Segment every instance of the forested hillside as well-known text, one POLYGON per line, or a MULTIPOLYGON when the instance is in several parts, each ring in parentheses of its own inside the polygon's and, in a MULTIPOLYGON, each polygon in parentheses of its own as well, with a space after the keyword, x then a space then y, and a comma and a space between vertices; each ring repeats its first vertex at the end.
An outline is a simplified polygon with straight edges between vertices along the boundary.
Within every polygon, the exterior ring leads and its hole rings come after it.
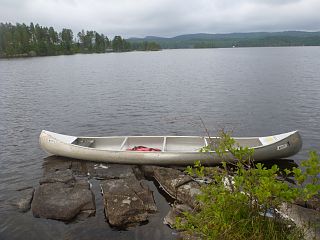
POLYGON ((182 35, 170 38, 158 37, 151 36, 143 38, 131 38, 127 40, 132 44, 146 41, 150 41, 155 42, 163 48, 175 49, 176 48, 217 48, 240 47, 253 47, 298 46, 320 46, 320 32, 289 31, 283 32, 264 32, 242 33, 218 34, 206 34, 202 33, 198 34, 192 34, 182 35))

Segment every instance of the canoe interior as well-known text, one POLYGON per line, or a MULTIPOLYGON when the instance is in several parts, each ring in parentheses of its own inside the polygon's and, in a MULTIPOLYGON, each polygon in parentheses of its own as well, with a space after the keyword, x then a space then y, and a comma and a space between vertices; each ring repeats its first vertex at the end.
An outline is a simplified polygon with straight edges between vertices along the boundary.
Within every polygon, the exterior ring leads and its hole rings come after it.
MULTIPOLYGON (((151 148, 155 148, 159 149, 163 152, 198 152, 202 147, 206 146, 217 138, 200 137, 180 136, 152 136, 148 137, 144 136, 133 136, 131 137, 118 137, 84 138, 80 137, 73 141, 72 144, 80 146, 104 150, 115 151, 127 151, 132 148, 138 146, 145 146, 151 148)), ((261 141, 257 138, 235 138, 237 144, 243 147, 257 147, 262 145, 261 141)))

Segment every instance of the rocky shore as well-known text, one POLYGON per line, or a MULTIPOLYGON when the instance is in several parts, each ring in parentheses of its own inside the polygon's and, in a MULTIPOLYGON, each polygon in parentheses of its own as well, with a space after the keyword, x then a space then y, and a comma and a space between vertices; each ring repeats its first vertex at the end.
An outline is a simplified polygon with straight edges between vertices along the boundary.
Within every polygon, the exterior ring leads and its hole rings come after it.
MULTIPOLYGON (((148 219, 158 211, 153 192, 145 183, 145 179, 153 180, 162 194, 170 201, 171 209, 164 219, 164 223, 173 228, 176 217, 181 216, 182 212, 191 210, 197 205, 196 197, 200 192, 202 181, 196 181, 188 175, 184 173, 183 169, 154 166, 147 166, 104 164, 75 160, 58 157, 49 157, 45 159, 43 167, 44 173, 37 186, 19 189, 19 197, 15 204, 20 212, 26 212, 31 210, 34 217, 59 220, 67 223, 76 220, 84 220, 96 214, 96 194, 102 194, 104 207, 104 212, 107 224, 117 229, 124 229, 142 224, 148 224, 148 219), (94 192, 91 187, 92 179, 98 180, 102 192, 94 192)), ((315 198, 307 202, 303 202, 288 206, 284 206, 282 210, 299 225, 306 229, 308 239, 320 239, 320 198, 315 198)), ((181 239, 187 239, 191 237, 182 232, 176 236, 181 239)), ((198 239, 196 235, 191 239, 198 239)))

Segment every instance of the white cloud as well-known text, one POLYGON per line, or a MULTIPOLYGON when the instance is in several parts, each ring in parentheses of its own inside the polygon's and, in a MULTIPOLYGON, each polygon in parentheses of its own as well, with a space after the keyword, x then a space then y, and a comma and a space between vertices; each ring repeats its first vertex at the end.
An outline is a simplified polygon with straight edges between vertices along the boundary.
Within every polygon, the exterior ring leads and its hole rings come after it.
POLYGON ((71 28, 76 32, 82 29, 95 30, 111 36, 118 34, 125 36, 142 36, 149 35, 172 36, 187 33, 207 32, 212 33, 259 31, 304 30, 319 30, 320 16, 317 11, 320 7, 320 1, 316 0, 196 0, 117 0, 0 0, 0 22, 32 22, 48 26, 53 26, 59 30, 63 27, 71 28))

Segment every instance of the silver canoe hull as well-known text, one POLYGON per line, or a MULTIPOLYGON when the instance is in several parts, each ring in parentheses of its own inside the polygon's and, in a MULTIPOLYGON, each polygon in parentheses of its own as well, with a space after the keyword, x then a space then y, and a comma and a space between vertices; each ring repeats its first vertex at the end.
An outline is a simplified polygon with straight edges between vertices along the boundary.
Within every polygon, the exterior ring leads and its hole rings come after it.
MULTIPOLYGON (((207 144, 208 138, 204 137, 186 136, 176 137, 178 136, 140 136, 118 137, 77 137, 59 134, 43 130, 40 135, 39 140, 41 148, 50 154, 90 161, 111 163, 126 164, 141 164, 164 165, 193 165, 195 161, 199 160, 202 164, 211 165, 219 164, 222 160, 215 152, 205 153, 199 152, 199 149, 207 144), (158 148, 162 151, 138 152, 140 151, 128 151, 129 148, 141 145, 146 145, 153 148, 158 148)), ((291 132, 272 136, 255 138, 234 138, 242 146, 247 146, 254 149, 254 155, 253 157, 255 161, 263 161, 289 157, 297 153, 302 148, 302 140, 298 131, 291 132)), ((236 161, 230 153, 223 159, 232 162, 236 161)))

